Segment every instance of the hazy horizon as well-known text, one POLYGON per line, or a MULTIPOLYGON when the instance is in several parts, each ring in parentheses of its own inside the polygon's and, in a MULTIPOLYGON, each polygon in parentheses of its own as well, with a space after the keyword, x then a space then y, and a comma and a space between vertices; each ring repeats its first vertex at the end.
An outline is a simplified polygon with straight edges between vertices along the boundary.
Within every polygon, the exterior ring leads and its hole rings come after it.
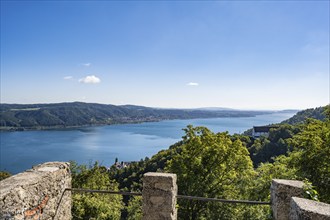
POLYGON ((82 102, 121 105, 129 104, 160 108, 192 108, 215 107, 255 110, 304 109, 324 106, 330 103, 329 37, 329 1, 165 1, 1 1, 1 103, 41 103, 82 102))

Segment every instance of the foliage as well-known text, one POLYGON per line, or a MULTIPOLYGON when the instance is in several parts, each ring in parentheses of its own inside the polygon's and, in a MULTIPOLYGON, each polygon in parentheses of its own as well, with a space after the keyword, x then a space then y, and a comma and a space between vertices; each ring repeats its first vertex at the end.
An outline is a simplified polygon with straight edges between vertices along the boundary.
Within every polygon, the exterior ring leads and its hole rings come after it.
POLYGON ((307 179, 304 180, 303 191, 304 189, 305 198, 310 199, 315 201, 319 201, 318 196, 318 192, 314 189, 316 188, 312 185, 311 181, 310 183, 307 179))
MULTIPOLYGON (((311 199, 316 199, 318 194, 321 201, 330 203, 330 126, 329 115, 326 120, 322 121, 313 119, 309 119, 303 124, 293 127, 292 134, 285 136, 285 132, 281 132, 278 136, 279 140, 283 138, 288 147, 288 153, 273 158, 274 163, 261 163, 256 170, 258 174, 258 178, 255 178, 254 195, 264 198, 269 192, 270 183, 272 178, 295 179, 308 181, 314 185, 315 189, 311 185, 307 184, 306 192, 308 192, 311 199)), ((272 140, 271 136, 267 139, 270 143, 276 139, 272 140)), ((256 196, 255 199, 259 199, 256 196)), ((257 143, 258 140, 254 142, 257 143)))
POLYGON ((329 105, 327 105, 327 106, 315 108, 305 109, 307 110, 300 111, 297 113, 292 117, 282 122, 283 123, 292 124, 290 125, 304 124, 306 120, 306 119, 310 118, 319 120, 324 121, 326 118, 326 114, 325 112, 328 107, 329 109, 329 105))
POLYGON ((142 219, 142 198, 140 197, 132 197, 129 201, 127 208, 127 220, 138 220, 142 219))
MULTIPOLYGON (((173 155, 180 151, 181 142, 179 142, 169 147, 169 149, 160 151, 150 159, 147 156, 145 159, 138 162, 132 162, 126 167, 122 169, 118 169, 113 166, 110 169, 110 177, 119 183, 119 189, 125 191, 138 192, 142 192, 142 179, 144 174, 148 172, 164 172, 165 164, 171 159, 173 155)), ((131 216, 135 216, 139 214, 133 214, 133 210, 137 211, 140 209, 134 208, 132 209, 122 209, 122 218, 125 219, 131 216)), ((123 201, 126 206, 130 207, 129 197, 124 196, 123 201)))
MULTIPOLYGON (((288 155, 288 152, 292 151, 292 143, 288 141, 296 134, 300 132, 306 122, 307 118, 312 118, 324 121, 326 120, 326 111, 330 108, 328 104, 328 106, 321 107, 313 109, 309 109, 305 110, 299 112, 289 119, 277 124, 278 128, 274 128, 269 131, 269 136, 262 136, 256 139, 252 139, 249 141, 241 139, 250 152, 250 156, 253 162, 255 168, 257 168, 260 163, 274 162, 274 158, 280 155, 288 155)), ((252 136, 252 128, 242 134, 252 136)))
POLYGON ((306 178, 313 183, 317 190, 320 194, 320 200, 330 203, 330 134, 330 119, 329 116, 325 122, 314 120, 308 120, 306 124, 303 128, 303 131, 294 136, 291 143, 294 147, 294 151, 289 155, 291 159, 291 165, 297 169, 297 174, 303 178, 306 178))
POLYGON ((198 219, 201 219, 206 220, 210 219, 233 220, 244 220, 248 219, 259 220, 271 220, 272 218, 270 210, 270 207, 267 205, 253 205, 239 204, 217 203, 209 203, 208 206, 207 210, 204 212, 207 212, 207 217, 202 217, 198 219))
MULTIPOLYGON (((102 220, 103 219, 120 219, 121 214, 121 210, 123 206, 121 199, 122 199, 120 195, 99 194, 95 193, 91 194, 85 193, 75 193, 73 196, 73 202, 72 211, 73 219, 89 219, 93 218, 102 220)), ((72 177, 72 184, 73 188, 83 188, 90 189, 103 190, 118 191, 118 184, 110 179, 106 168, 98 165, 96 162, 90 169, 83 165, 79 166, 75 163, 71 163, 72 177)))
POLYGON ((166 164, 174 155, 181 151, 180 145, 181 147, 182 142, 178 142, 171 146, 166 150, 162 150, 160 151, 150 159, 147 156, 145 159, 138 162, 133 162, 127 167, 123 169, 117 169, 112 166, 110 174, 111 178, 115 179, 119 184, 120 189, 123 189, 128 191, 141 192, 142 190, 142 178, 145 173, 150 172, 163 172, 166 164))
MULTIPOLYGON (((173 156, 166 167, 167 172, 176 173, 178 178, 178 185, 179 193, 183 195, 189 195, 214 198, 218 197, 226 199, 242 198, 247 194, 243 191, 249 184, 249 178, 253 172, 252 163, 248 155, 248 151, 243 145, 241 141, 237 139, 232 141, 228 133, 213 133, 205 127, 196 127, 188 126, 185 130, 185 134, 181 148, 181 152, 173 156)), ((215 206, 217 205, 198 201, 187 201, 183 200, 179 202, 179 217, 183 219, 209 219, 213 214, 217 213, 218 217, 225 219, 222 213, 223 207, 218 209, 214 207, 208 209, 208 206, 215 206), (211 212, 204 212, 207 210, 212 210, 211 212)), ((228 211, 226 215, 235 216, 234 212, 228 211)))
POLYGON ((288 151, 292 151, 292 148, 288 141, 290 139, 296 134, 300 131, 300 127, 287 124, 281 124, 278 128, 274 128, 270 130, 268 137, 264 136, 251 141, 248 145, 249 153, 250 151, 250 156, 253 162, 256 168, 260 163, 270 162, 274 162, 274 158, 280 155, 287 155, 288 151))
MULTIPOLYGON (((290 146, 288 154, 279 156, 275 158, 273 163, 260 164, 256 170, 258 174, 258 178, 255 178, 254 195, 264 198, 269 192, 270 183, 272 178, 295 179, 308 181, 314 185, 315 189, 311 185, 307 184, 306 192, 308 192, 311 199, 316 199, 318 194, 321 201, 329 203, 330 201, 330 124, 329 118, 324 121, 321 121, 313 119, 308 119, 305 124, 300 125, 296 127, 298 132, 293 134, 292 138, 286 139, 286 143, 290 146)), ((283 133, 279 136, 283 138, 283 133)))
POLYGON ((0 181, 7 178, 11 176, 11 173, 10 173, 6 171, 0 171, 0 181))
POLYGON ((277 157, 273 163, 261 163, 256 170, 257 175, 254 177, 252 182, 253 184, 250 190, 250 199, 254 200, 265 201, 270 201, 270 188, 272 179, 297 179, 296 170, 288 166, 290 159, 286 156, 282 155, 277 157))

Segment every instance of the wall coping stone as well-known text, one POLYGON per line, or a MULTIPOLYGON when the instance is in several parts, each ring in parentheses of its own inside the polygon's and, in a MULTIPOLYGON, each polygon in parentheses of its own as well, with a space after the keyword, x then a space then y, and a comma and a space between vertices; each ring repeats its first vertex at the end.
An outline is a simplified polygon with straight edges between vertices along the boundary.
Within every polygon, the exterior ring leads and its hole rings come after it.
POLYGON ((6 193, 11 191, 13 189, 21 186, 22 185, 26 185, 35 184, 39 182, 41 180, 48 175, 48 172, 52 172, 56 171, 60 169, 69 169, 69 163, 63 162, 47 162, 47 163, 36 165, 38 166, 33 166, 32 169, 29 169, 23 172, 9 177, 1 181, 0 182, 0 195, 6 194, 6 193))
POLYGON ((0 219, 52 219, 58 220, 71 219, 71 192, 65 192, 65 188, 71 188, 71 179, 70 164, 66 162, 48 162, 33 167, 33 168, 12 176, 0 181, 0 219))
POLYGON ((288 220, 290 215, 290 205, 291 197, 295 196, 298 197, 303 196, 303 187, 304 183, 302 181, 290 180, 277 179, 273 179, 271 185, 271 207, 272 205, 273 216, 275 220, 288 220))
POLYGON ((302 181, 294 180, 290 180, 278 179, 274 179, 271 181, 279 184, 295 187, 298 188, 302 188, 304 184, 302 181))
POLYGON ((291 202, 291 209, 294 204, 299 207, 300 210, 304 210, 304 211, 312 213, 316 213, 325 217, 326 215, 330 220, 330 204, 315 201, 303 198, 296 197, 292 197, 291 202))

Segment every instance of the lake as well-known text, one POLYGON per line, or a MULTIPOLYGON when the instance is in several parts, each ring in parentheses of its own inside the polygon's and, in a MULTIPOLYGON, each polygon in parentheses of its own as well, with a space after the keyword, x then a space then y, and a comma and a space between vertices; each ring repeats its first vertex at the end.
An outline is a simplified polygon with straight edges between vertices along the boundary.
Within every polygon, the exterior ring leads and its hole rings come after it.
POLYGON ((0 158, 0 170, 5 170, 13 173, 17 173, 30 168, 34 165, 49 161, 65 161, 74 160, 81 164, 88 164, 97 161, 106 166, 112 165, 117 157, 121 161, 137 161, 143 158, 152 156, 162 149, 166 149, 171 145, 180 140, 184 133, 182 129, 190 124, 196 126, 205 126, 214 132, 228 131, 230 134, 241 133, 254 126, 263 125, 280 122, 291 117, 294 113, 285 113, 281 113, 267 114, 254 117, 228 118, 197 119, 183 120, 173 120, 135 124, 112 125, 108 126, 88 127, 73 129, 15 132, 0 132, 1 153, 0 158))

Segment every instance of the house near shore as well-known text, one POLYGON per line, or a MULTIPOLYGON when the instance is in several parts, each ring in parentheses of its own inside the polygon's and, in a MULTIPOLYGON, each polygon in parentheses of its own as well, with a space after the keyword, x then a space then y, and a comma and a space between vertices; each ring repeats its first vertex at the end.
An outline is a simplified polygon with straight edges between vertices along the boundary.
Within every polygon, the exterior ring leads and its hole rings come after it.
POLYGON ((278 126, 270 125, 272 126, 253 126, 252 135, 253 138, 260 138, 258 137, 263 136, 268 137, 270 129, 278 128, 278 126))
POLYGON ((115 162, 114 166, 118 169, 123 169, 127 167, 132 163, 133 163, 133 161, 129 162, 122 162, 124 161, 118 162, 119 161, 115 162))

